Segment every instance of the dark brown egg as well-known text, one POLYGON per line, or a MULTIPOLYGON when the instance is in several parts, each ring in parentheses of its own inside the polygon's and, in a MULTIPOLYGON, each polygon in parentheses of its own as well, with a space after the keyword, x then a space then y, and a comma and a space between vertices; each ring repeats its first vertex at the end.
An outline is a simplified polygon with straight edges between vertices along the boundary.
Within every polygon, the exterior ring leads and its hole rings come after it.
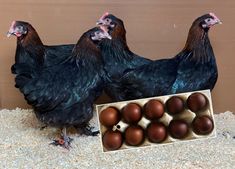
POLYGON ((148 101, 144 107, 144 111, 146 118, 151 119, 149 120, 153 120, 158 119, 162 117, 164 113, 164 105, 159 101, 155 99, 151 99, 153 100, 148 101))
POLYGON ((104 134, 102 139, 104 147, 108 150, 116 150, 120 148, 122 146, 123 140, 121 132, 117 130, 115 130, 117 131, 107 130, 104 134))
POLYGON ((113 107, 109 107, 105 109, 100 113, 99 117, 101 124, 107 127, 111 127, 118 123, 120 121, 121 117, 121 115, 117 109, 113 107))
POLYGON ((192 125, 193 131, 197 134, 202 135, 206 135, 212 132, 212 131, 214 127, 212 119, 208 116, 204 115, 205 116, 200 116, 195 118, 193 121, 192 125))
POLYGON ((141 107, 138 104, 134 103, 130 103, 128 104, 123 108, 122 113, 123 118, 125 122, 130 123, 139 123, 137 122, 141 119, 142 115, 141 107))
POLYGON ((168 127, 170 135, 174 138, 181 139, 185 138, 188 134, 189 130, 188 128, 188 124, 185 121, 181 120, 172 120, 169 125, 169 129, 168 127))
POLYGON ((144 131, 142 127, 141 126, 133 125, 128 127, 127 128, 125 131, 125 140, 126 144, 133 146, 137 146, 141 144, 143 142, 144 138, 144 131))
POLYGON ((179 113, 183 112, 184 108, 184 103, 183 99, 177 96, 174 96, 172 97, 168 100, 167 100, 166 104, 167 110, 169 113, 174 115, 179 113))
POLYGON ((203 94, 199 93, 194 93, 192 94, 191 94, 187 100, 187 105, 190 110, 194 112, 198 112, 206 108, 207 104, 207 100, 205 96, 203 94))
POLYGON ((167 132, 166 128, 164 124, 159 122, 153 122, 149 124, 146 131, 147 135, 148 138, 150 142, 157 143, 159 143, 165 140, 167 136, 167 132))

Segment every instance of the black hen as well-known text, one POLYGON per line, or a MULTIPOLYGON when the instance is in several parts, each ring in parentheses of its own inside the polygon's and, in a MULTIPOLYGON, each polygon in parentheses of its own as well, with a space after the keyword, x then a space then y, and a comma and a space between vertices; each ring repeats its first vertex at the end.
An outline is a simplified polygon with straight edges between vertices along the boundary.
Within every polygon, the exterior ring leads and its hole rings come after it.
MULTIPOLYGON (((37 66, 41 66, 48 67, 53 65, 58 64, 63 61, 68 57, 70 56, 72 51, 74 47, 74 44, 62 45, 51 46, 43 45, 43 44, 35 29, 29 23, 22 21, 13 21, 10 28, 8 32, 8 37, 11 35, 16 35, 14 36, 18 37, 16 55, 16 62, 18 64, 28 64, 37 66), (24 57, 17 57, 18 56, 22 55, 28 55, 24 57)), ((13 65, 12 69, 13 73, 15 69, 13 65)))
MULTIPOLYGON (((30 42, 34 43, 32 34, 28 33, 28 31, 21 35, 19 30, 29 30, 29 24, 22 22, 16 22, 10 33, 17 36, 17 49, 16 60, 14 73, 16 74, 16 85, 24 95, 27 101, 33 108, 38 119, 42 122, 48 125, 64 128, 63 133, 63 145, 68 148, 70 140, 66 135, 66 128, 72 126, 87 135, 94 135, 98 132, 92 132, 89 127, 89 122, 93 115, 93 103, 101 93, 103 89, 103 74, 104 76, 101 54, 99 49, 95 43, 103 38, 109 37, 108 33, 98 28, 93 28, 82 35, 69 57, 61 62, 56 62, 53 66, 52 64, 48 67, 41 65, 41 53, 35 52, 29 47, 30 52, 19 52, 19 48, 25 51, 27 46, 30 46, 30 42), (29 58, 31 61, 27 62, 29 58)), ((44 57, 44 63, 47 61, 44 57)))
POLYGON ((108 31, 112 38, 111 40, 109 39, 102 39, 99 45, 101 49, 104 62, 104 68, 106 72, 109 82, 105 88, 105 92, 114 100, 119 100, 118 98, 119 92, 118 94, 116 90, 119 86, 119 84, 115 82, 118 80, 122 77, 124 73, 130 70, 149 63, 152 61, 150 60, 145 58, 137 55, 132 52, 129 48, 126 41, 126 32, 123 21, 120 19, 111 14, 105 13, 98 21, 97 23, 102 29, 106 29, 108 26, 108 31))
POLYGON ((217 80, 218 75, 216 61, 209 39, 208 34, 209 29, 214 25, 222 22, 212 13, 201 16, 196 19, 193 23, 189 31, 188 38, 185 46, 183 50, 178 54, 174 58, 168 59, 157 60, 149 64, 135 69, 128 72, 118 81, 119 85, 118 84, 119 90, 116 90, 118 96, 118 100, 125 100, 141 98, 155 96, 185 92, 191 91, 208 89, 212 90, 214 87, 217 80))

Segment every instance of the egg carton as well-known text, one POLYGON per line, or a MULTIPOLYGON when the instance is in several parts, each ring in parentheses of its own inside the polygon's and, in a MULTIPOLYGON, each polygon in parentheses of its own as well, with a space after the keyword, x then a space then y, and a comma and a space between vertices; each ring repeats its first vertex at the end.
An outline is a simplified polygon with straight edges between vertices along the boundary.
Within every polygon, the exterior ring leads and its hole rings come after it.
MULTIPOLYGON (((183 142, 195 140, 208 138, 212 138, 216 137, 216 129, 214 120, 212 102, 210 90, 202 90, 200 91, 196 91, 184 93, 154 97, 132 100, 117 102, 104 104, 96 105, 96 110, 99 118, 101 112, 107 108, 111 107, 115 108, 121 112, 124 107, 130 103, 135 103, 139 105, 143 109, 146 104, 149 100, 155 99, 163 103, 164 107, 164 113, 162 117, 157 120, 157 122, 161 122, 166 126, 167 130, 167 135, 164 141, 157 143, 152 142, 145 136, 144 140, 139 146, 134 146, 128 145, 124 139, 121 147, 115 150, 109 150, 103 146, 103 136, 106 131, 112 129, 113 131, 118 130, 123 134, 127 127, 131 125, 124 121, 123 118, 116 124, 111 127, 107 127, 101 124, 99 119, 98 121, 99 127, 101 134, 101 144, 103 148, 103 152, 122 150, 137 148, 153 146, 170 144, 178 142, 183 142), (191 125, 195 117, 204 115, 209 116, 213 123, 213 130, 209 134, 203 135, 196 134, 193 130, 191 125), (184 120, 188 125, 188 132, 187 136, 182 139, 173 138, 169 132, 168 126, 172 120, 184 120), (186 104, 188 97, 195 93, 201 93, 206 97, 207 101, 207 105, 204 109, 199 112, 194 112, 189 109, 186 104), (178 114, 173 115, 167 111, 166 106, 166 101, 173 96, 177 96, 181 98, 184 102, 186 106, 184 107, 184 111, 178 114)), ((145 131, 147 127, 152 121, 145 117, 143 112, 141 118, 136 125, 141 126, 145 131)))

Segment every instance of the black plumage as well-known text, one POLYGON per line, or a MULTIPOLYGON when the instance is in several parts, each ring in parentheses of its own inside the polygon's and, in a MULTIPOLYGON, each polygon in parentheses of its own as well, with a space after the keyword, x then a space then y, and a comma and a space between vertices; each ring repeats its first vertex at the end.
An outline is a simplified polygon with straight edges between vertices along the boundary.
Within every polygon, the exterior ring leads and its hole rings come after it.
POLYGON ((99 45, 102 52, 102 56, 104 61, 104 70, 105 68, 107 78, 109 82, 105 87, 105 91, 109 97, 110 96, 113 100, 118 100, 118 96, 119 94, 116 90, 118 85, 120 85, 116 83, 116 80, 118 80, 122 77, 124 73, 129 71, 130 70, 149 63, 152 61, 150 60, 135 54, 129 48, 126 41, 126 32, 123 21, 120 19, 111 14, 106 13, 101 17, 97 23, 99 25, 105 30, 107 26, 108 27, 108 31, 112 38, 111 40, 109 39, 102 39, 99 45))
POLYGON ((217 80, 218 75, 216 61, 210 41, 208 35, 209 28, 221 21, 212 13, 201 16, 196 19, 193 23, 189 31, 188 39, 184 48, 181 52, 174 57, 170 59, 165 59, 157 60, 151 63, 137 68, 129 71, 121 78, 116 82, 116 89, 115 91, 117 94, 116 100, 127 100, 162 95, 184 92, 207 89, 213 89, 217 80))
MULTIPOLYGON (((38 119, 45 124, 62 128, 73 126, 85 134, 90 135, 94 135, 98 133, 90 131, 89 124, 90 119, 93 117, 93 103, 102 92, 104 83, 103 74, 104 76, 101 54, 99 48, 97 48, 96 42, 99 35, 103 34, 102 30, 98 28, 94 28, 83 34, 68 57, 62 48, 65 47, 67 52, 69 51, 68 46, 50 47, 38 44, 33 40, 36 35, 37 37, 36 30, 32 31, 32 27, 30 24, 21 22, 15 22, 13 30, 9 33, 14 34, 21 26, 28 31, 23 35, 19 35, 17 41, 16 62, 13 67, 13 73, 16 74, 16 86, 24 95, 27 101, 33 108, 38 119), (57 53, 59 58, 55 57, 57 53)), ((63 136, 66 137, 66 129, 63 136)), ((40 40, 38 36, 37 40, 40 40)))

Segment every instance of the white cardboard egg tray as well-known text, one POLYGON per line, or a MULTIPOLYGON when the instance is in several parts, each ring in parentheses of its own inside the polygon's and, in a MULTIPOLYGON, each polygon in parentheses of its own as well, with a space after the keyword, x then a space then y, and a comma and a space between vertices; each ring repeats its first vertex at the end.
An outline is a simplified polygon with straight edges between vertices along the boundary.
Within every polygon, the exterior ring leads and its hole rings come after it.
MULTIPOLYGON (((146 136, 144 141, 141 145, 137 146, 130 146, 126 144, 124 139, 122 146, 117 150, 121 150, 133 148, 138 148, 152 146, 170 144, 168 143, 173 143, 185 141, 193 141, 191 140, 210 138, 216 137, 216 129, 214 120, 212 103, 210 90, 202 90, 200 91, 196 91, 184 93, 154 97, 141 99, 124 101, 97 105, 96 108, 97 114, 98 112, 98 118, 100 113, 100 112, 109 107, 114 107, 118 109, 121 113, 122 108, 128 104, 129 103, 136 103, 142 107, 143 108, 146 103, 150 100, 152 99, 156 99, 160 101, 165 105, 166 101, 171 97, 174 96, 178 96, 183 99, 186 104, 186 102, 187 98, 192 94, 198 92, 198 93, 202 93, 206 97, 208 101, 207 106, 204 110, 196 114, 190 110, 186 106, 184 111, 183 112, 176 115, 172 115, 165 111, 163 115, 158 121, 163 123, 167 128, 171 120, 176 119, 181 119, 186 121, 189 125, 189 134, 183 139, 176 139, 170 136, 169 131, 166 138, 163 142, 159 143, 153 143, 149 141, 147 137, 146 136), (214 127, 212 132, 210 134, 204 135, 198 135, 194 133, 191 127, 191 124, 194 119, 197 115, 208 115, 212 119, 214 127)), ((124 119, 122 119, 115 125, 114 125, 112 129, 121 131, 123 133, 125 130, 129 125, 122 120, 124 119)), ((141 119, 137 124, 139 125, 145 130, 151 121, 147 119, 143 115, 141 119)), ((103 149, 104 153, 105 152, 111 151, 105 148, 102 143, 102 137, 105 132, 108 129, 104 126, 99 122, 98 121, 99 125, 101 134, 101 142, 103 149)), ((116 150, 110 150, 113 151, 118 151, 116 150)))

